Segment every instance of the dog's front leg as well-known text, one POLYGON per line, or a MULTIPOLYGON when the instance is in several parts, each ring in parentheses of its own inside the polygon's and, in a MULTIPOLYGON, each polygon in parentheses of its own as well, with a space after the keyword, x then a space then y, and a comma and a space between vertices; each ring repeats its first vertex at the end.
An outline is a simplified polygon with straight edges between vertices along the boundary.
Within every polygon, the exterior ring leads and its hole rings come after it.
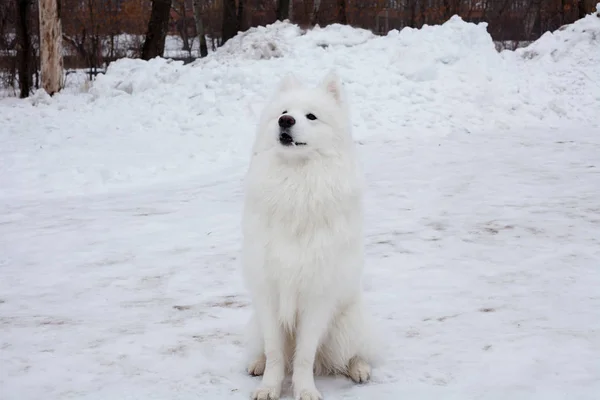
POLYGON ((314 364, 318 347, 322 339, 326 334, 328 325, 331 319, 331 311, 326 305, 334 303, 332 301, 322 300, 324 301, 314 302, 300 313, 297 329, 296 346, 296 350, 293 363, 293 370, 292 383, 296 400, 318 400, 323 398, 316 387, 314 379, 314 364))
POLYGON ((285 337, 283 328, 279 322, 276 312, 272 305, 267 301, 263 301, 258 305, 262 312, 258 317, 263 334, 266 363, 261 385, 254 392, 252 396, 252 400, 277 400, 280 396, 282 383, 285 377, 285 353, 284 349, 285 343, 285 337))

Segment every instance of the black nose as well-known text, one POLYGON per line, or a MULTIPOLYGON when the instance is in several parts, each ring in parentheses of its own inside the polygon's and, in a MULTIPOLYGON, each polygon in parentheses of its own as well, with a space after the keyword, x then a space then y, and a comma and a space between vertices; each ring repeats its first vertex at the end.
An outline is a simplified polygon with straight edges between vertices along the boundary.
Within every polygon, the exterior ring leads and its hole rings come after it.
POLYGON ((281 128, 289 128, 294 125, 296 121, 295 120, 294 118, 288 115, 283 115, 279 118, 278 123, 281 128))

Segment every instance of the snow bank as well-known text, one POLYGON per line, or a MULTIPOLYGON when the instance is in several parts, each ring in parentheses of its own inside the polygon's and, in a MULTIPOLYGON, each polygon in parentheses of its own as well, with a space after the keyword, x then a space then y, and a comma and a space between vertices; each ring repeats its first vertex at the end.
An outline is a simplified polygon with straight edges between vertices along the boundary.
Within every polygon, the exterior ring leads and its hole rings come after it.
MULTIPOLYGON (((596 110, 600 109, 600 85, 597 80, 600 75, 600 12, 591 14, 570 25, 566 25, 554 32, 547 32, 538 40, 526 47, 512 52, 502 53, 509 59, 515 62, 528 78, 529 101, 534 101, 532 97, 536 92, 546 97, 543 104, 541 119, 549 115, 574 121, 579 121, 583 120, 593 124, 599 124, 596 110)), ((600 2, 596 8, 600 9, 600 2)))
POLYGON ((600 17, 591 15, 559 31, 547 34, 527 48, 498 53, 484 23, 472 25, 455 16, 443 25, 393 31, 381 38, 365 30, 336 25, 306 31, 287 22, 280 22, 241 33, 208 57, 187 65, 163 59, 147 61, 124 59, 114 63, 90 86, 80 83, 49 99, 40 95, 28 100, 5 99, 0 102, 4 145, 0 152, 8 167, 0 172, 1 183, 10 182, 15 190, 52 193, 61 190, 79 193, 213 172, 229 166, 234 168, 245 163, 254 133, 254 122, 264 100, 286 73, 292 72, 314 84, 329 70, 334 68, 342 76, 350 96, 356 137, 360 142, 398 140, 416 135, 438 136, 453 133, 476 133, 481 130, 519 126, 548 127, 570 124, 597 126, 600 106, 600 86, 593 80, 600 75, 600 17), (41 173, 38 165, 52 165, 41 173))
POLYGON ((376 37, 373 33, 367 30, 354 28, 346 25, 336 24, 330 25, 325 28, 316 27, 310 30, 303 30, 296 25, 290 24, 287 20, 283 22, 279 21, 267 26, 255 27, 239 34, 227 42, 218 52, 217 57, 221 58, 228 55, 237 59, 266 60, 274 58, 309 55, 317 49, 340 46, 349 47, 363 44, 376 37))
MULTIPOLYGON (((547 32, 535 42, 523 49, 516 50, 517 54, 524 58, 539 61, 547 60, 554 62, 563 62, 570 65, 577 64, 578 66, 597 65, 600 63, 600 10, 598 13, 591 14, 573 24, 564 26, 554 32, 547 32)), ((600 8, 600 2, 597 7, 600 8)))
POLYGON ((99 97, 106 96, 115 96, 123 93, 132 94, 157 89, 160 84, 172 84, 179 79, 183 62, 157 58, 147 62, 139 59, 123 59, 108 66, 106 75, 100 75, 89 92, 99 97))
MULTIPOLYGON (((185 91, 201 82, 222 82, 215 88, 216 106, 226 101, 229 106, 221 110, 226 117, 229 111, 239 112, 240 107, 229 108, 233 89, 237 90, 239 100, 254 103, 266 96, 278 79, 288 72, 293 72, 313 82, 327 69, 336 69, 342 75, 353 98, 354 110, 370 115, 381 109, 381 99, 394 101, 394 107, 386 117, 412 128, 439 128, 443 131, 458 129, 471 130, 500 123, 555 124, 565 119, 593 121, 590 115, 570 115, 564 111, 570 107, 597 100, 597 92, 594 87, 584 91, 564 89, 570 79, 575 84, 580 81, 579 71, 585 66, 585 75, 596 76, 598 71, 598 17, 592 15, 554 34, 549 33, 525 49, 498 53, 484 23, 478 24, 466 23, 456 15, 443 25, 393 31, 383 38, 368 31, 341 25, 333 25, 306 31, 287 22, 277 22, 266 27, 258 27, 239 34, 207 59, 202 59, 187 67, 163 60, 146 63, 123 60, 115 63, 105 77, 98 80, 91 92, 98 97, 115 95, 114 89, 132 94, 136 91, 157 90, 163 95, 167 92, 185 91), (548 66, 548 58, 562 62, 560 66, 548 66), (556 100, 556 92, 565 90, 568 95, 556 100), (558 100, 563 107, 555 107, 558 100)), ((357 116, 358 138, 371 136, 364 118, 357 116)))
POLYGON ((223 45, 219 51, 219 57, 222 58, 227 55, 232 57, 256 60, 276 58, 282 57, 286 54, 290 52, 291 42, 296 38, 302 34, 302 30, 297 26, 278 21, 267 27, 261 26, 252 28, 247 31, 238 34, 223 45))
POLYGON ((409 79, 418 81, 429 80, 434 80, 438 78, 438 70, 452 68, 453 72, 459 74, 468 72, 471 77, 476 78, 483 73, 494 70, 497 64, 501 62, 501 58, 496 51, 491 37, 486 30, 487 24, 483 23, 478 25, 465 23, 460 17, 455 16, 443 25, 427 27, 421 30, 409 28, 404 29, 400 32, 394 31, 388 35, 389 40, 385 40, 385 45, 395 51, 397 56, 394 61, 398 64, 399 70, 409 79), (396 40, 394 44, 390 45, 390 40, 396 40))
POLYGON ((333 24, 323 28, 317 26, 313 29, 307 31, 305 36, 300 41, 305 43, 305 46, 310 47, 318 46, 324 48, 332 46, 342 46, 349 47, 359 45, 377 37, 369 30, 354 28, 347 25, 333 24))

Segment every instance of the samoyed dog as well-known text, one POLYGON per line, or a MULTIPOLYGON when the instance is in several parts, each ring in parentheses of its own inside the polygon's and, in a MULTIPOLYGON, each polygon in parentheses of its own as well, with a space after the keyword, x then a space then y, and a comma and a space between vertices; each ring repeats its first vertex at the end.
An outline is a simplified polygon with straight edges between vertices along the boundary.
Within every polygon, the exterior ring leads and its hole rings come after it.
POLYGON ((251 375, 263 375, 262 382, 252 395, 255 400, 279 399, 286 372, 291 372, 294 398, 300 400, 314 400, 323 399, 314 382, 314 374, 344 374, 359 384, 370 380, 373 353, 368 321, 363 310, 361 279, 363 267, 363 201, 362 176, 357 165, 348 112, 341 83, 335 72, 330 72, 318 87, 306 87, 291 75, 285 78, 262 114, 246 179, 246 190, 243 221, 243 263, 244 277, 251 296, 254 311, 249 330, 250 357, 248 371, 251 375))

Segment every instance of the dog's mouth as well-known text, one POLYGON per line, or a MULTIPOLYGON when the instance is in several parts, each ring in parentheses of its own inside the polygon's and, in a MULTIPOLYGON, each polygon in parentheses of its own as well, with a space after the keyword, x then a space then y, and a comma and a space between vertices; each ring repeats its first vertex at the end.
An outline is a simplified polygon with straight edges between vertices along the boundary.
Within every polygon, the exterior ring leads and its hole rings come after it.
POLYGON ((288 144, 286 143, 281 143, 285 146, 304 146, 307 144, 304 142, 296 142, 294 141, 288 144))
POLYGON ((279 140, 282 145, 285 146, 304 146, 307 144, 304 142, 300 142, 294 141, 292 136, 287 132, 286 131, 282 131, 279 136, 279 140))

